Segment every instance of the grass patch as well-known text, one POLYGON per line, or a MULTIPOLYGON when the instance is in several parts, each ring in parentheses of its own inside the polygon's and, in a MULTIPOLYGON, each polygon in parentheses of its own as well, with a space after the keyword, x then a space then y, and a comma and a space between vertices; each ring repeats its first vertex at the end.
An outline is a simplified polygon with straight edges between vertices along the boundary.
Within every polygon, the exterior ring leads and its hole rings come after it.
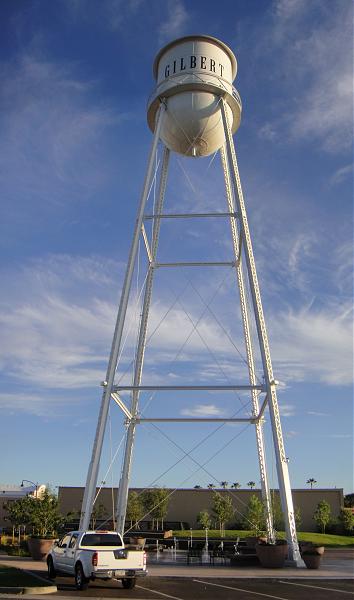
MULTIPOLYGON (((310 542, 328 547, 354 547, 354 536, 346 536, 327 534, 308 532, 298 532, 298 541, 310 542)), ((245 530, 226 530, 224 540, 234 540, 238 537, 242 539, 248 536, 252 536, 252 532, 245 530)), ((177 539, 189 539, 191 534, 189 530, 185 530, 183 531, 174 531, 173 534, 177 539)), ((219 530, 208 530, 208 539, 221 539, 219 530)), ((192 530, 193 538, 205 539, 205 530, 192 530)), ((281 539, 285 539, 285 532, 278 532, 277 536, 281 539)))
POLYGON ((0 565, 0 587, 39 587, 46 586, 50 585, 50 582, 45 582, 19 569, 11 567, 4 565, 0 565))

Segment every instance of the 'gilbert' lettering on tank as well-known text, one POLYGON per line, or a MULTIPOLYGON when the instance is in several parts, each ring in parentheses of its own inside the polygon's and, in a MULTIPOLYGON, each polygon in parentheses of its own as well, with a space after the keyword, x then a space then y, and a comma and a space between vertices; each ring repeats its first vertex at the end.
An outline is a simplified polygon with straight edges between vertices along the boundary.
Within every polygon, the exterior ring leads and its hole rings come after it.
POLYGON ((165 67, 165 78, 178 72, 193 69, 198 69, 207 70, 216 74, 223 77, 224 66, 213 59, 205 56, 198 56, 192 55, 188 58, 182 57, 179 59, 174 60, 171 64, 167 64, 165 67))

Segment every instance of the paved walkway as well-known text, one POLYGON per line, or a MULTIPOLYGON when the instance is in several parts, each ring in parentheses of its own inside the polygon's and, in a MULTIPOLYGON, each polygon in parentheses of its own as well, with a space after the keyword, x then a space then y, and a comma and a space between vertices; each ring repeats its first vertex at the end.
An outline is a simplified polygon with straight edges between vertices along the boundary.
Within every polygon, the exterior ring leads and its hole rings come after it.
MULTIPOLYGON (((262 579, 276 578, 297 579, 305 578, 318 579, 354 579, 354 549, 339 549, 326 549, 320 569, 316 570, 310 570, 306 568, 291 568, 285 567, 281 569, 265 569, 257 565, 251 566, 242 565, 236 566, 227 566, 203 564, 202 565, 181 563, 174 564, 166 561, 165 564, 154 564, 148 560, 148 568, 149 576, 166 577, 221 577, 249 579, 257 578, 262 579)), ((7 565, 32 571, 46 571, 46 563, 23 557, 12 557, 1 555, 0 563, 7 565)))

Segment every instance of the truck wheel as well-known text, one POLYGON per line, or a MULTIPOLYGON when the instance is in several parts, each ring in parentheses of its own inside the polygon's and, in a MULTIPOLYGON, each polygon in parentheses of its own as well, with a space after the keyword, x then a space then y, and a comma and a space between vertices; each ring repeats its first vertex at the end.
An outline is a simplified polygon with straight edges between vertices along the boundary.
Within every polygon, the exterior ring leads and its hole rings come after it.
POLYGON ((53 560, 51 557, 48 557, 47 561, 48 577, 51 580, 55 579, 56 575, 56 571, 54 567, 53 560))
POLYGON ((80 563, 76 565, 75 570, 75 579, 76 589, 79 590, 86 590, 88 586, 88 582, 89 580, 85 577, 82 565, 80 563))
POLYGON ((126 579, 122 579, 122 585, 124 589, 132 589, 134 588, 136 583, 136 579, 134 578, 124 578, 126 579))

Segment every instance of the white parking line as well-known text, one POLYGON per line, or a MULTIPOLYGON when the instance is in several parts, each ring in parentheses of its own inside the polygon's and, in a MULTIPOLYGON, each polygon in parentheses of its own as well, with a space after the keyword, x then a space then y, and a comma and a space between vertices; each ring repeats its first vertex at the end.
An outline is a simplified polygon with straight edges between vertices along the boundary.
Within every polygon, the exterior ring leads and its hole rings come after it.
POLYGON ((279 583, 310 588, 321 590, 331 591, 354 595, 354 590, 353 592, 345 590, 336 589, 324 587, 313 585, 297 583, 286 581, 279 581, 279 583))
POLYGON ((288 600, 287 598, 275 596, 259 592, 244 589, 240 588, 223 585, 195 579, 192 581, 197 582, 205 585, 209 585, 226 589, 238 591, 243 591, 241 592, 257 595, 264 597, 271 598, 277 600, 288 600))
POLYGON ((162 596, 166 598, 169 598, 175 600, 184 600, 184 599, 170 595, 154 590, 150 588, 145 588, 139 585, 136 585, 136 589, 137 588, 154 593, 162 596))

